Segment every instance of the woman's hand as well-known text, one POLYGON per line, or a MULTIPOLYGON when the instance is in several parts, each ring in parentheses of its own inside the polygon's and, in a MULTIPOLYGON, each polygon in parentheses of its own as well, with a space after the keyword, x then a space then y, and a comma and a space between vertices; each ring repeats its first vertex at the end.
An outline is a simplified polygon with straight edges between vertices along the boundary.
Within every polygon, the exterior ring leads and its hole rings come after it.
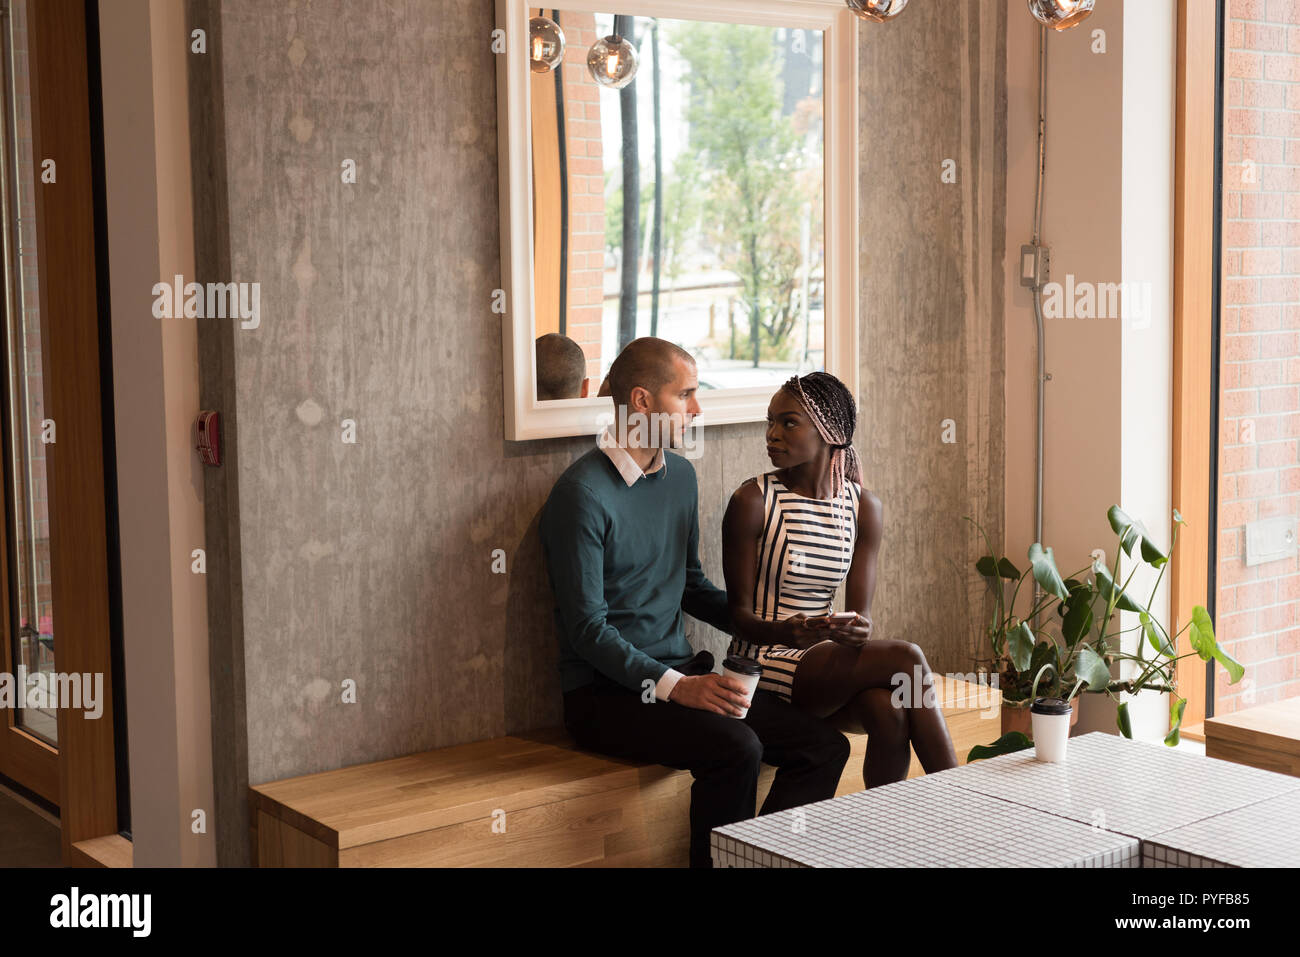
POLYGON ((823 640, 827 636, 823 634, 823 629, 809 619, 801 612, 782 621, 783 636, 780 643, 789 647, 806 648, 823 640))
POLYGON ((849 647, 860 648, 871 638, 872 624, 870 617, 858 614, 854 620, 841 622, 829 621, 819 627, 823 637, 849 647))

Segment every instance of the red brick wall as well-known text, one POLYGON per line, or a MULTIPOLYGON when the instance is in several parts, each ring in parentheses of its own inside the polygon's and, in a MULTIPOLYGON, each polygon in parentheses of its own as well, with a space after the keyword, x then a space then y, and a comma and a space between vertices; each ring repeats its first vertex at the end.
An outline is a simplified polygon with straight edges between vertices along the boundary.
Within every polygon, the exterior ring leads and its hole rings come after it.
POLYGON ((1300 0, 1229 0, 1225 37, 1223 199, 1217 614, 1218 637, 1246 668, 1246 678, 1233 687, 1221 667, 1216 666, 1216 712, 1221 713, 1300 695, 1300 577, 1296 558, 1245 566, 1245 525, 1259 519, 1300 512, 1300 466, 1296 457, 1300 430, 1300 0))

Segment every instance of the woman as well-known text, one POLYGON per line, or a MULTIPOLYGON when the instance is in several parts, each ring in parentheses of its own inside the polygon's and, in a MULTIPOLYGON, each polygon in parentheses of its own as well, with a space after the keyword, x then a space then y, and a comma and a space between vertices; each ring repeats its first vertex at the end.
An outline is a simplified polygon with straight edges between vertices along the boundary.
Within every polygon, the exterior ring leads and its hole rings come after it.
POLYGON ((869 737, 862 777, 867 788, 906 778, 910 762, 909 743, 927 774, 956 766, 956 756, 942 714, 929 693, 930 671, 922 650, 912 642, 871 638, 870 606, 875 587, 876 561, 882 533, 881 503, 875 495, 861 490, 858 458, 852 445, 857 405, 848 389, 834 375, 816 372, 787 380, 768 405, 766 442, 775 470, 746 481, 731 497, 723 522, 724 570, 734 630, 730 653, 757 659, 764 670, 758 688, 771 690, 813 715, 828 719, 841 730, 864 731, 869 737), (838 624, 816 617, 831 613, 836 588, 847 580, 845 609, 857 612, 853 620, 838 624), (896 674, 905 678, 902 708, 894 705, 896 674), (916 674, 922 675, 922 687, 913 689, 916 674))

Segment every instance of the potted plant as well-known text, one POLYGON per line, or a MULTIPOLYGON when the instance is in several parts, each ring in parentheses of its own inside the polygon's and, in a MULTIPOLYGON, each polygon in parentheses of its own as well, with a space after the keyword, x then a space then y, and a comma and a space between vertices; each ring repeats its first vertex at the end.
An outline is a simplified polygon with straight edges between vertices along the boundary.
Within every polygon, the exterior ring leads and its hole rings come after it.
MULTIPOLYGON (((1028 551, 1030 566, 1023 574, 1004 557, 995 557, 992 547, 975 565, 995 593, 995 612, 988 630, 992 659, 1003 695, 1003 709, 1017 709, 1027 719, 1027 706, 1038 692, 1071 700, 1080 690, 1107 695, 1117 703, 1117 727, 1122 735, 1132 738, 1128 702, 1119 699, 1119 693, 1149 690, 1171 693, 1170 728, 1164 743, 1177 745, 1186 700, 1177 695, 1175 663, 1194 654, 1205 660, 1216 659, 1228 672, 1231 684, 1241 679, 1245 669, 1218 645, 1208 613, 1202 604, 1194 607, 1191 620, 1172 637, 1149 609, 1177 540, 1178 526, 1186 523, 1175 508, 1173 542, 1167 554, 1158 547, 1141 521, 1130 518, 1117 504, 1108 510, 1108 521, 1118 538, 1113 572, 1100 560, 1092 562, 1088 579, 1078 573, 1062 580, 1050 549, 1035 543, 1028 551), (1046 593, 1023 620, 1004 610, 1004 581, 1017 582, 1011 599, 1030 573, 1046 593), (1127 591, 1140 562, 1159 571, 1150 595, 1144 603, 1127 591), (1035 629, 1030 625, 1052 600, 1057 600, 1056 635, 1049 625, 1035 629), (1121 680, 1112 678, 1109 667, 1116 661, 1132 661, 1138 676, 1121 680), (1139 623, 1131 628, 1109 630, 1120 609, 1138 614, 1139 623), (1141 630, 1136 654, 1122 651, 1118 638, 1132 630, 1141 630), (1121 586, 1122 558, 1125 554, 1137 560, 1121 586), (1192 651, 1178 655, 1178 640, 1186 630, 1192 651), (1045 686, 1040 681, 1049 670, 1052 676, 1045 686), (1099 599, 1104 601, 1099 614, 1095 606, 1099 599)), ((1003 735, 994 746, 973 749, 969 760, 1029 746, 1027 729, 1018 726, 1015 710, 1011 719, 1004 718, 1003 735)))
MULTIPOLYGON (((1096 681, 1109 681, 1109 672, 1089 671, 1097 666, 1087 642, 1092 623, 1089 606, 1080 590, 1083 583, 1075 576, 1062 580, 1051 549, 1036 543, 1028 550, 1029 567, 1022 573, 1008 558, 996 554, 983 527, 967 517, 980 531, 990 552, 976 562, 977 571, 983 576, 994 597, 994 612, 986 630, 991 656, 979 662, 987 664, 1002 694, 1002 733, 1017 731, 1030 735, 1029 705, 1038 694, 1072 700, 1089 676, 1096 681), (1015 615, 1014 607, 1020 589, 1031 575, 1044 591, 1023 619, 1015 615), (1038 626, 1038 618, 1053 602, 1057 602, 1058 634, 1053 636, 1050 625, 1038 626), (1009 602, 1005 593, 1008 582, 1015 582, 1009 602)), ((1078 721, 1077 707, 1071 717, 1071 727, 1078 721)))

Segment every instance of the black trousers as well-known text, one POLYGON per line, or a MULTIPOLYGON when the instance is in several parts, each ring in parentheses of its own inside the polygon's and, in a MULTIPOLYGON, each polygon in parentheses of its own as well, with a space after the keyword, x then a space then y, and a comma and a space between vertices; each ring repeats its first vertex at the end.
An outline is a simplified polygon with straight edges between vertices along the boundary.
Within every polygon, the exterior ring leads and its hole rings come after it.
MULTIPOLYGON (((850 753, 848 738, 821 720, 806 714, 771 691, 756 691, 745 719, 686 707, 670 701, 643 703, 642 696, 598 674, 594 683, 564 694, 565 727, 581 747, 599 753, 691 771, 693 778, 690 812, 690 867, 711 867, 710 833, 714 828, 754 817, 760 761, 779 768, 760 813, 766 814, 832 798, 850 753)), ((689 675, 711 672, 713 659, 707 650, 678 670, 689 675)))

